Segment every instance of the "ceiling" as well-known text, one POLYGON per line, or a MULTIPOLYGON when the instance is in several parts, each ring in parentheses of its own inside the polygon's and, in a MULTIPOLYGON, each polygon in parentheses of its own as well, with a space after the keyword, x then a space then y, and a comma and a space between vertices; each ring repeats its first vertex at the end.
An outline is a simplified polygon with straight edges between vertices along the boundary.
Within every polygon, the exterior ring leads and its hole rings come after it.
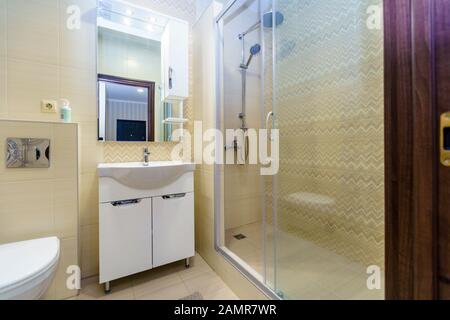
POLYGON ((141 103, 148 103, 148 89, 125 85, 113 83, 106 83, 106 89, 107 99, 109 100, 111 99, 116 100, 129 101, 141 103))

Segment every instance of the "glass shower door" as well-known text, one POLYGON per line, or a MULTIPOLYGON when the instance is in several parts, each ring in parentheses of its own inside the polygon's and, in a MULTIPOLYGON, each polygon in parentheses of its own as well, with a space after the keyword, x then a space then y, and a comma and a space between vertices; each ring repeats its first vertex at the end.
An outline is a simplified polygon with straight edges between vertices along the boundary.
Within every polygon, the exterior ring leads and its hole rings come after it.
POLYGON ((279 294, 287 299, 384 299, 384 114, 382 0, 273 0, 273 66, 266 56, 266 78, 271 80, 272 90, 266 90, 265 100, 273 104, 276 128, 280 131, 280 171, 271 183, 266 180, 266 208, 273 208, 273 216, 268 215, 266 228, 268 283, 279 294), (269 275, 273 270, 273 280, 269 275), (273 67, 273 76, 269 71, 273 67))

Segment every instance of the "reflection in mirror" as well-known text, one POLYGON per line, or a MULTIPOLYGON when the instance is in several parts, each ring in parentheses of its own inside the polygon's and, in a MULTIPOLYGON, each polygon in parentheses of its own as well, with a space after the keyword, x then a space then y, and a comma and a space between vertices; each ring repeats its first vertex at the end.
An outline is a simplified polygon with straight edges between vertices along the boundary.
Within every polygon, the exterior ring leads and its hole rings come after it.
POLYGON ((180 117, 183 111, 176 101, 167 100, 168 93, 164 94, 163 72, 168 66, 164 67, 162 42, 168 26, 171 22, 171 18, 154 12, 132 6, 122 1, 102 0, 99 4, 97 21, 98 25, 98 44, 97 48, 98 62, 98 95, 99 141, 139 142, 146 141, 170 141, 174 130, 180 126, 166 120, 180 117))
POLYGON ((106 141, 137 141, 141 142, 150 141, 154 141, 155 128, 154 123, 155 95, 155 82, 132 81, 127 79, 103 75, 99 75, 99 87, 100 97, 99 104, 101 112, 104 116, 105 121, 104 132, 100 132, 100 136, 105 137, 106 141))

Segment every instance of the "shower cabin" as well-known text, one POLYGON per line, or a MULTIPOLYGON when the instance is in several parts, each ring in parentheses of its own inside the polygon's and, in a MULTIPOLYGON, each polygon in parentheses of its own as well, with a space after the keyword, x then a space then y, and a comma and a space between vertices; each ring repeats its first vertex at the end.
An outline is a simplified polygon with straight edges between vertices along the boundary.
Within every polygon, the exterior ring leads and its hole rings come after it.
POLYGON ((217 165, 215 173, 216 201, 216 249, 270 297, 286 299, 384 299, 384 117, 382 0, 233 0, 228 3, 217 17, 217 127, 224 131, 228 129, 239 130, 235 141, 224 145, 225 155, 235 157, 236 165, 217 165), (246 133, 250 129, 276 129, 279 135, 279 169, 275 175, 261 175, 262 164, 249 164, 250 142, 246 133))

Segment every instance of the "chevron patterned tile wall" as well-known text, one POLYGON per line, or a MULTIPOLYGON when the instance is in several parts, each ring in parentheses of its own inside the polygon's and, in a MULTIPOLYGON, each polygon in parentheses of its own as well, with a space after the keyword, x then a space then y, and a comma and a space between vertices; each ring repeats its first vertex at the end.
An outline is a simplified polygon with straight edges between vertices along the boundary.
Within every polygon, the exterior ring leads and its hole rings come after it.
MULTIPOLYGON (((329 1, 303 0, 298 1, 278 1, 278 10, 285 14, 285 23, 276 30, 277 52, 275 110, 280 130, 280 149, 281 161, 277 195, 278 223, 281 230, 316 243, 361 264, 384 266, 384 155, 383 30, 370 30, 366 24, 368 7, 372 5, 382 6, 382 0, 343 0, 329 1)), ((272 202, 271 183, 267 183, 266 192, 269 209, 272 202)))
POLYGON ((103 159, 105 163, 132 162, 142 161, 143 155, 143 150, 144 146, 148 146, 151 151, 150 161, 163 161, 170 160, 170 155, 172 148, 174 144, 170 143, 153 143, 149 144, 123 143, 105 143, 104 148, 104 159, 103 159))

